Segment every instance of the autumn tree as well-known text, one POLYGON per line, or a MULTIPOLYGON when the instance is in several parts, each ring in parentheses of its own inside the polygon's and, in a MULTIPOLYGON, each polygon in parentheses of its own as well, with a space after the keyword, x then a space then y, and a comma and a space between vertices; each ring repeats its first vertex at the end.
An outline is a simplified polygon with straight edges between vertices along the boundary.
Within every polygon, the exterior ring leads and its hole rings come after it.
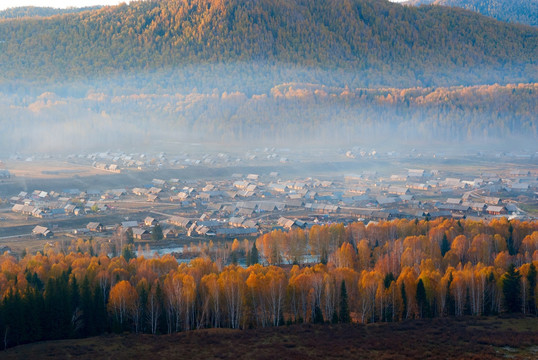
POLYGON ((110 292, 110 299, 108 305, 109 312, 113 314, 115 319, 119 326, 119 329, 123 329, 133 317, 138 306, 138 295, 135 288, 131 285, 129 281, 123 280, 113 286, 110 292))

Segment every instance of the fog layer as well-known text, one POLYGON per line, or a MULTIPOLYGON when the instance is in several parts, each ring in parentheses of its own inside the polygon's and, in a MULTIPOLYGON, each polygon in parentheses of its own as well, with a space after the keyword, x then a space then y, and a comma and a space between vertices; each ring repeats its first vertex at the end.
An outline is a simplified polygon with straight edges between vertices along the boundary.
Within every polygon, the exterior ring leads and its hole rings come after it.
POLYGON ((470 86, 422 87, 407 88, 397 81, 389 86, 363 87, 359 73, 286 68, 264 71, 264 67, 254 64, 242 64, 208 68, 191 67, 173 71, 134 73, 103 79, 41 85, 30 84, 4 85, 0 88, 0 153, 65 152, 119 148, 141 148, 165 142, 194 142, 221 143, 224 147, 250 144, 309 145, 353 145, 377 142, 431 144, 442 142, 458 144, 484 141, 496 144, 533 144, 537 139, 538 87, 537 83, 470 86))

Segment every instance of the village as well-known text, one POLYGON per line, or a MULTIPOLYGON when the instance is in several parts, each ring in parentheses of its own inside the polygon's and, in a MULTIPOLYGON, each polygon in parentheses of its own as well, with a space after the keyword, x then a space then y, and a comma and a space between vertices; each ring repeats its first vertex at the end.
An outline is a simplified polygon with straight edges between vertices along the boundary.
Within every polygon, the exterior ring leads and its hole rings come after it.
MULTIPOLYGON (((86 188, 64 187, 69 178, 60 183, 43 181, 44 188, 19 188, 20 180, 3 162, 0 172, 0 192, 2 199, 0 207, 0 243, 23 243, 25 239, 52 241, 59 238, 117 238, 128 231, 136 243, 144 243, 161 240, 169 246, 212 240, 254 239, 259 235, 275 230, 287 231, 293 228, 307 229, 320 224, 382 221, 396 219, 432 219, 441 217, 479 220, 505 216, 510 219, 535 219, 538 187, 538 167, 528 165, 536 161, 536 154, 513 156, 514 167, 484 171, 479 168, 463 173, 439 160, 436 168, 424 160, 421 154, 380 153, 358 149, 340 150, 338 159, 329 170, 320 170, 323 166, 313 163, 298 171, 298 164, 305 164, 305 155, 284 150, 263 149, 246 152, 243 156, 222 153, 206 154, 195 158, 188 155, 102 153, 66 156, 65 160, 103 171, 103 176, 116 176, 117 188, 103 188, 111 182, 90 181, 86 188), (409 163, 428 166, 409 168, 409 163), (386 164, 375 167, 371 164, 386 164)), ((61 174, 62 170, 41 170, 44 175, 61 174)))

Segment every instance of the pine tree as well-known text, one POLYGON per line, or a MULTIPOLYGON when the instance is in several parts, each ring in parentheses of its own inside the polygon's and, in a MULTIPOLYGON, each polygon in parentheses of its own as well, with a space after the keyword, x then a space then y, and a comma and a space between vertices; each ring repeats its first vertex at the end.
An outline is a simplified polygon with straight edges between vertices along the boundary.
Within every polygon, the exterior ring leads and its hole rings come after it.
POLYGON ((125 233, 126 239, 127 244, 134 244, 134 237, 133 233, 132 228, 128 228, 125 233))
POLYGON ((158 223, 154 228, 152 234, 152 240, 155 241, 159 241, 163 239, 163 232, 161 227, 158 223))
POLYGON ((484 301, 484 315, 489 316, 487 315, 495 314, 496 310, 494 306, 494 301, 493 301, 495 289, 497 287, 494 273, 492 272, 491 271, 487 277, 486 289, 486 293, 484 301))
MULTIPOLYGON (((105 300, 105 295, 102 290, 101 286, 95 286, 94 291, 93 301, 92 314, 94 314, 94 321, 95 333, 99 334, 103 332, 108 329, 108 320, 106 307, 105 300)), ((105 291, 108 293, 109 289, 105 291)))
POLYGON ((256 248, 256 243, 254 242, 249 255, 250 261, 249 260, 249 265, 254 265, 259 263, 259 256, 257 246, 256 248))
POLYGON ((521 276, 515 268, 514 264, 511 264, 509 267, 507 272, 503 275, 502 280, 505 310, 509 312, 521 312, 521 285, 520 280, 521 276))
POLYGON ((419 279, 417 286, 416 295, 416 299, 419 310, 419 315, 421 318, 429 315, 427 298, 425 288, 422 279, 419 279))
POLYGON ((442 235, 444 236, 443 237, 441 243, 440 249, 441 251, 441 255, 444 257, 446 253, 450 250, 450 245, 447 238, 446 233, 442 235))
POLYGON ((348 302, 348 296, 346 287, 345 282, 346 281, 342 280, 341 287, 340 302, 340 306, 339 321, 342 323, 349 323, 351 322, 351 318, 350 313, 348 302))
POLYGON ((405 285, 403 281, 401 284, 400 292, 401 290, 402 304, 402 311, 401 318, 403 319, 407 319, 407 304, 408 302, 405 287, 405 285))
POLYGON ((313 315, 313 323, 316 324, 320 324, 324 322, 324 320, 323 315, 320 307, 317 303, 314 308, 313 315))
POLYGON ((536 314, 536 304, 535 295, 536 283, 537 271, 535 265, 531 262, 527 276, 528 288, 529 286, 528 293, 528 305, 527 305, 530 313, 532 314, 536 314))
POLYGON ((88 336, 95 335, 95 329, 94 320, 95 322, 94 306, 90 287, 89 280, 86 275, 83 280, 80 288, 81 296, 81 304, 82 316, 83 322, 81 332, 82 336, 88 336))
POLYGON ((328 261, 328 253, 327 249, 323 248, 320 255, 320 263, 326 265, 328 261))
POLYGON ((82 327, 82 321, 80 309, 80 298, 79 287, 76 279, 73 275, 69 283, 69 308, 71 316, 71 336, 79 335, 82 327))
POLYGON ((127 262, 129 262, 131 259, 136 258, 136 254, 134 250, 134 246, 132 245, 125 245, 122 250, 122 255, 127 262))
POLYGON ((339 321, 339 317, 337 312, 335 311, 334 311, 332 316, 331 323, 333 324, 337 324, 339 321))
POLYGON ((148 295, 148 291, 145 286, 141 286, 141 288, 139 291, 139 307, 140 315, 138 320, 140 324, 135 324, 135 328, 139 332, 140 332, 144 333, 146 328, 147 310, 148 295))
POLYGON ((452 271, 449 275, 449 278, 447 282, 446 289, 446 311, 449 316, 451 315, 455 315, 455 301, 450 291, 450 287, 453 280, 453 278, 452 271))
POLYGON ((466 287, 465 304, 464 302, 463 314, 466 315, 472 315, 472 310, 470 292, 469 287, 466 287))
POLYGON ((231 257, 230 261, 233 265, 237 265, 238 261, 237 259, 237 255, 235 251, 231 253, 231 257))
POLYGON ((513 227, 511 223, 509 225, 508 231, 509 229, 509 236, 507 240, 507 247, 510 255, 514 255, 516 254, 516 250, 514 246, 513 235, 513 227))
POLYGON ((395 280, 394 276, 392 272, 389 272, 389 273, 385 275, 384 281, 384 285, 385 289, 388 289, 393 281, 395 281, 395 280))

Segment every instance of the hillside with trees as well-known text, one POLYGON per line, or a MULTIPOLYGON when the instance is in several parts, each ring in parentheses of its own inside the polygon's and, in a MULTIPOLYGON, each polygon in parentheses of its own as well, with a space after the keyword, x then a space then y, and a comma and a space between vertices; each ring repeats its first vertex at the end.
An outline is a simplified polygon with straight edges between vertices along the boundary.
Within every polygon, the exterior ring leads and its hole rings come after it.
POLYGON ((501 21, 525 24, 533 26, 538 26, 538 2, 531 0, 408 0, 406 4, 418 6, 421 5, 437 5, 462 8, 480 13, 484 15, 489 16, 501 21))
POLYGON ((205 328, 263 328, 295 323, 371 323, 446 317, 481 316, 504 313, 522 313, 534 317, 537 313, 538 222, 534 221, 510 221, 503 218, 484 222, 449 219, 380 222, 365 225, 361 222, 349 224, 316 225, 307 230, 274 231, 258 238, 255 243, 235 240, 230 247, 219 247, 211 241, 199 245, 202 257, 180 264, 170 255, 144 257, 140 248, 138 258, 131 245, 126 245, 119 256, 112 257, 107 254, 118 252, 113 243, 75 240, 69 246, 57 243, 45 246, 43 253, 25 254, 20 260, 9 254, 0 255, 0 335, 6 347, 35 341, 92 336, 110 331, 162 334, 205 328), (304 265, 306 254, 319 258, 320 263, 304 265), (250 266, 244 267, 232 264, 239 257, 246 257, 250 266))
POLYGON ((97 6, 77 8, 57 8, 45 7, 25 6, 23 7, 15 7, 9 8, 0 12, 0 19, 26 18, 31 17, 48 17, 56 15, 79 13, 80 12, 87 11, 96 10, 101 8, 101 6, 97 6))
POLYGON ((319 1, 305 0, 280 1, 152 0, 141 1, 74 14, 41 18, 8 19, 0 20, 0 80, 54 80, 84 78, 134 70, 147 71, 180 67, 190 64, 257 63, 266 66, 287 64, 304 68, 343 69, 385 74, 383 82, 394 75, 405 78, 409 86, 414 86, 418 77, 425 86, 438 85, 438 74, 451 74, 452 85, 469 84, 465 74, 473 71, 480 80, 494 75, 494 81, 504 82, 523 77, 525 82, 537 80, 536 66, 538 37, 538 29, 503 23, 464 10, 441 7, 408 7, 382 0, 323 0, 319 1))

